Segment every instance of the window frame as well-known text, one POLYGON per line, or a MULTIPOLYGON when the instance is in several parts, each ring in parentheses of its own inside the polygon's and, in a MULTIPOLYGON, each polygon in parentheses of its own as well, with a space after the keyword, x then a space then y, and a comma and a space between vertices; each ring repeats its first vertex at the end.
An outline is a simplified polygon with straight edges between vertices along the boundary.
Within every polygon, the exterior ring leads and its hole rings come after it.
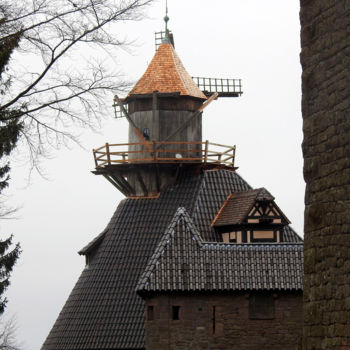
POLYGON ((270 320, 275 319, 275 298, 273 293, 261 292, 258 292, 249 294, 248 316, 250 320, 270 320))

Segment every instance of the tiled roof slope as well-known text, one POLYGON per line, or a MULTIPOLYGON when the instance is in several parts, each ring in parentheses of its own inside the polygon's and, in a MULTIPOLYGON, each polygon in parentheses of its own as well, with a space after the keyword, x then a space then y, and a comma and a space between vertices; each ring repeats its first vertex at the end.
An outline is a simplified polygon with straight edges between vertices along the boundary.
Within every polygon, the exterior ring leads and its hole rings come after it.
POLYGON ((103 231, 90 242, 77 253, 80 255, 86 255, 88 254, 98 246, 103 240, 108 230, 106 229, 103 231))
MULTIPOLYGON (((250 186, 235 172, 223 170, 216 170, 197 175, 186 175, 176 184, 163 191, 157 199, 126 199, 121 202, 107 227, 106 232, 91 256, 88 268, 84 269, 43 346, 42 350, 92 350, 141 349, 145 347, 144 338, 144 301, 136 294, 135 289, 138 281, 178 208, 183 206, 192 217, 195 224, 199 229, 204 240, 216 240, 215 231, 210 227, 210 223, 229 193, 249 190, 250 186)), ((288 237, 292 240, 301 240, 291 229, 288 237)))
POLYGON ((203 93, 194 82, 190 75, 186 71, 180 59, 171 44, 164 43, 160 45, 146 71, 130 92, 128 97, 133 94, 149 94, 155 91, 162 93, 166 93, 179 92, 181 95, 194 97, 203 99, 203 100, 207 99, 203 93))
POLYGON ((213 221, 211 226, 218 226, 230 224, 241 224, 248 214, 255 202, 259 189, 255 189, 253 190, 247 191, 240 193, 234 193, 230 194, 220 209, 217 215, 213 221))
MULTIPOLYGON (((264 188, 261 188, 252 190, 239 193, 234 193, 230 194, 220 209, 217 215, 213 221, 211 225, 214 226, 219 226, 239 224, 243 223, 256 201, 273 201, 274 197, 264 188)), ((280 211, 285 218, 287 222, 289 222, 282 212, 280 211)))
POLYGON ((299 243, 291 244, 232 244, 213 242, 204 242, 185 209, 179 208, 167 230, 163 236, 139 281, 137 288, 137 292, 192 291, 226 291, 249 290, 302 290, 303 260, 303 245, 299 243))

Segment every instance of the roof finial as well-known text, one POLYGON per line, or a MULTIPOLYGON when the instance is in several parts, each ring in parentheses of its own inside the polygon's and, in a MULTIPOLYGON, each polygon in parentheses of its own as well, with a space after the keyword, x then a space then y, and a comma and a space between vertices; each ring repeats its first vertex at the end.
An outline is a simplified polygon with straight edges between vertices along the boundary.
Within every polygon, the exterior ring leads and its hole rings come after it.
POLYGON ((166 14, 164 18, 165 26, 165 36, 162 42, 165 43, 170 43, 169 36, 168 23, 169 19, 168 14, 168 1, 166 0, 166 14))

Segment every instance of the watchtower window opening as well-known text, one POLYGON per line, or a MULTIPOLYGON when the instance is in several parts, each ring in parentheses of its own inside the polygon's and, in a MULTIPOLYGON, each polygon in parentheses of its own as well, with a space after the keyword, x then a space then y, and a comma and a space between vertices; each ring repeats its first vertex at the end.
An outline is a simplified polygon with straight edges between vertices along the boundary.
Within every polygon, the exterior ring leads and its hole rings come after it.
POLYGON ((148 142, 150 139, 150 132, 149 128, 144 128, 143 132, 143 136, 148 142))
POLYGON ((270 319, 275 319, 275 311, 274 298, 273 294, 267 293, 254 293, 249 296, 249 319, 263 320, 270 319))
POLYGON ((180 306, 172 306, 172 319, 175 320, 179 320, 180 318, 180 306))

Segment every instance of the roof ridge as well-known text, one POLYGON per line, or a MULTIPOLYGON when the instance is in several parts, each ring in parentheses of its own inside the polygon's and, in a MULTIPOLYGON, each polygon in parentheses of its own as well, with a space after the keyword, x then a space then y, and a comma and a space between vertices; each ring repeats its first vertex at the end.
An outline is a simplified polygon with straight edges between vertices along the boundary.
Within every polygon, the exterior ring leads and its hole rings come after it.
POLYGON ((183 87, 183 89, 187 91, 188 93, 188 90, 186 86, 182 76, 180 72, 179 73, 178 65, 176 61, 177 58, 179 61, 179 58, 176 53, 172 45, 171 53, 173 58, 173 60, 175 64, 174 66, 177 73, 182 83, 183 87))
POLYGON ((94 238, 82 248, 78 251, 79 256, 80 255, 86 255, 98 245, 101 243, 109 229, 107 226, 103 231, 94 238))
POLYGON ((268 195, 266 196, 271 198, 272 199, 268 199, 274 201, 275 199, 275 198, 265 187, 261 187, 255 190, 257 190, 256 196, 255 196, 258 201, 259 199, 259 195, 260 197, 263 193, 263 195, 268 195))
POLYGON ((184 207, 179 207, 176 211, 173 217, 153 253, 146 266, 144 271, 141 275, 135 289, 137 293, 138 292, 142 291, 147 284, 152 275, 154 269, 159 259, 165 252, 167 247, 172 243, 175 231, 174 228, 178 223, 181 218, 189 225, 190 231, 193 237, 200 247, 202 246, 203 242, 199 232, 193 222, 187 211, 184 207))
POLYGON ((234 243, 212 242, 204 242, 200 247, 204 250, 209 250, 211 246, 215 246, 215 249, 219 251, 224 250, 234 250, 232 251, 239 250, 257 250, 257 251, 265 249, 274 250, 276 251, 286 249, 286 248, 299 250, 303 250, 303 243, 299 242, 287 243, 234 243))
POLYGON ((218 218, 226 206, 227 204, 234 194, 235 193, 230 193, 227 197, 226 199, 217 213, 211 224, 211 227, 213 227, 218 218))

